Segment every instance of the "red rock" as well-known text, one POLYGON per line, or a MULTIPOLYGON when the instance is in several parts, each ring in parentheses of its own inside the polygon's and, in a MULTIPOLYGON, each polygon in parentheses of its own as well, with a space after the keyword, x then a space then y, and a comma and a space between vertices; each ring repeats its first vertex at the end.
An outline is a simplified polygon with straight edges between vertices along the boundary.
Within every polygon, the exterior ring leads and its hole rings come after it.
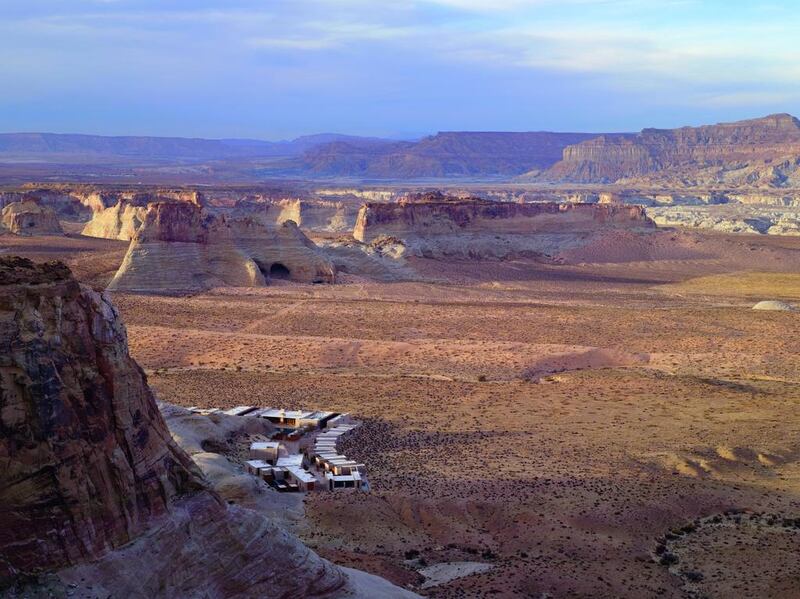
POLYGON ((35 265, 21 258, 1 258, 0 263, 0 382, 2 393, 0 404, 0 461, 3 465, 0 493, 0 579, 20 571, 61 566, 100 556, 139 535, 152 519, 166 513, 172 498, 204 488, 197 467, 173 442, 139 367, 128 355, 126 333, 109 298, 77 283, 63 264, 35 265))
MULTIPOLYGON (((774 173, 774 165, 784 161, 788 170, 800 155, 800 121, 786 113, 757 119, 698 127, 686 127, 672 130, 646 129, 635 135, 607 135, 565 147, 562 160, 546 171, 541 179, 576 182, 613 182, 625 178, 639 178, 659 173, 673 178, 678 182, 686 178, 705 182, 707 178, 725 180, 725 172, 759 164, 763 173, 754 172, 747 183, 756 183, 752 178, 767 175, 780 178, 780 173, 774 173), (711 173, 703 173, 703 169, 711 169, 711 173)), ((778 179, 770 184, 781 184, 778 179)))
POLYGON ((502 258, 525 255, 551 255, 563 248, 582 243, 592 234, 620 229, 633 230, 649 230, 655 227, 641 206, 625 206, 617 204, 578 204, 496 202, 474 198, 466 199, 452 198, 437 194, 427 194, 396 203, 369 203, 362 206, 353 235, 357 240, 368 243, 387 237, 399 238, 414 254, 429 257, 444 255, 477 258, 502 258))

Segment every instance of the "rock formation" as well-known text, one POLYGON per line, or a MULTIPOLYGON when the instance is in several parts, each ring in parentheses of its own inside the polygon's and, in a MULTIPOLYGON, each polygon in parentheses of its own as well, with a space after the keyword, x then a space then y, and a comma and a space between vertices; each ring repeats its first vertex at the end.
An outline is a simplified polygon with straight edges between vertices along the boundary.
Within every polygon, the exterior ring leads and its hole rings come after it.
POLYGON ((335 268, 319 249, 306 237, 292 220, 276 227, 257 217, 236 217, 209 214, 192 202, 150 203, 144 218, 118 271, 109 285, 109 289, 149 292, 162 292, 196 290, 221 285, 253 287, 265 285, 270 279, 286 279, 310 283, 331 283, 335 281, 335 268))
POLYGON ((37 266, 24 258, 0 258, 0 338, 5 349, 0 355, 1 424, 0 451, 4 463, 0 491, 0 579, 33 569, 56 567, 97 557, 139 535, 153 518, 166 514, 171 498, 203 488, 196 467, 171 439, 138 366, 128 355, 125 329, 109 299, 78 284, 66 267, 56 262, 37 266))
POLYGON ((786 302, 775 300, 766 300, 756 303, 752 308, 753 310, 762 311, 796 311, 796 309, 793 305, 786 302))
POLYGON ((307 549, 297 539, 256 511, 226 504, 204 478, 195 464, 171 437, 139 366, 129 357, 125 329, 108 297, 77 283, 63 263, 36 265, 24 258, 0 257, 0 374, 0 555, 0 594, 16 585, 47 585, 40 594, 34 587, 32 596, 65 595, 149 598, 223 598, 312 596, 387 597, 415 596, 378 578, 334 566, 307 549), (40 573, 54 572, 45 582, 37 583, 40 573))
POLYGON ((281 200, 277 205, 280 210, 276 222, 282 224, 290 220, 294 222, 304 231, 330 232, 340 232, 351 231, 355 225, 358 209, 356 205, 341 202, 320 200, 308 200, 297 199, 293 200, 281 200))
POLYGON ((66 221, 83 222, 91 218, 92 212, 95 208, 91 204, 96 198, 83 197, 59 186, 55 186, 51 188, 35 188, 4 192, 0 193, 0 208, 12 203, 19 202, 33 201, 42 207, 48 208, 54 211, 58 218, 66 221))
POLYGON ((527 178, 586 183, 632 182, 667 183, 680 186, 724 183, 735 186, 768 187, 797 186, 800 182, 800 121, 786 113, 758 119, 698 127, 687 127, 671 130, 645 129, 639 134, 606 135, 566 147, 561 160, 541 175, 536 171, 527 178))
POLYGON ((86 236, 110 239, 131 240, 142 223, 147 210, 147 203, 142 205, 136 201, 121 199, 114 205, 95 212, 92 218, 84 227, 81 234, 86 236))
POLYGON ((28 201, 9 203, 2 211, 2 224, 4 228, 12 233, 25 236, 52 235, 63 235, 63 231, 54 211, 33 201, 28 201))
POLYGON ((421 196, 414 196, 395 204, 365 204, 359 213, 354 233, 355 240, 368 243, 385 236, 401 239, 413 255, 431 257, 504 258, 518 256, 550 256, 562 249, 580 244, 592 235, 617 230, 650 230, 655 226, 641 207, 611 204, 501 203, 474 198, 466 200, 455 199, 434 193, 421 196))
POLYGON ((764 205, 721 204, 715 205, 688 206, 684 205, 652 207, 648 209, 648 213, 659 226, 673 226, 702 229, 709 229, 726 233, 739 233, 795 236, 800 235, 800 208, 780 208, 764 205))

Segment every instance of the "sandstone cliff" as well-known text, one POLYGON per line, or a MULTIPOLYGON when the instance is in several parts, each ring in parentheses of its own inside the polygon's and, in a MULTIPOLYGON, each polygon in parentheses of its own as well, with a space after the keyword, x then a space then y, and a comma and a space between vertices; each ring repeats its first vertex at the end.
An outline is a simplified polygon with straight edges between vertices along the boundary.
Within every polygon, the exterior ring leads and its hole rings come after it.
POLYGON ((335 281, 335 268, 319 249, 304 235, 292 220, 276 227, 254 216, 236 217, 210 214, 191 202, 151 203, 118 272, 109 285, 109 289, 160 292, 195 290, 221 285, 253 287, 262 286, 273 279, 287 279, 310 283, 335 281))
POLYGON ((12 233, 25 236, 52 235, 63 235, 63 230, 54 211, 33 201, 27 201, 10 203, 3 208, 1 218, 3 227, 12 233))
POLYGON ((298 540, 257 511, 226 504, 170 435, 140 368, 129 356, 125 329, 108 297, 77 283, 63 263, 36 265, 24 258, 0 257, 0 422, 0 594, 14 596, 53 596, 220 599, 262 597, 414 597, 374 576, 334 566, 307 549, 298 540), (39 575, 52 572, 43 582, 39 575))
POLYGON ((366 204, 361 208, 354 231, 355 240, 368 243, 385 236, 401 239, 412 254, 428 257, 448 256, 478 258, 502 258, 520 256, 553 255, 562 249, 582 243, 591 235, 616 230, 649 230, 655 225, 646 215, 642 207, 611 204, 501 203, 474 198, 466 200, 448 198, 439 194, 429 194, 392 204, 366 204))
POLYGON ((676 185, 699 185, 716 183, 740 186, 769 187, 794 186, 800 183, 800 121, 786 113, 758 119, 698 127, 687 127, 670 130, 646 129, 635 135, 607 135, 564 148, 562 160, 540 175, 536 173, 527 178, 573 182, 630 182, 667 183, 676 185))
POLYGON ((280 211, 276 220, 279 225, 290 220, 294 222, 302 229, 307 231, 328 232, 343 232, 352 230, 357 216, 358 209, 356 205, 336 201, 295 199, 278 201, 277 205, 280 211))
POLYGON ((128 200, 120 199, 115 205, 96 211, 92 218, 84 227, 80 234, 87 236, 110 239, 131 240, 142 223, 147 210, 146 205, 139 205, 128 200))
POLYGON ((128 356, 126 334, 109 299, 78 284, 65 266, 55 263, 36 266, 22 258, 0 258, 0 337, 4 351, 0 353, 0 427, 0 454, 4 462, 0 492, 0 578, 37 568, 49 568, 95 558, 139 535, 152 519, 166 513, 171 498, 203 487, 195 467, 171 439, 137 364, 128 356))

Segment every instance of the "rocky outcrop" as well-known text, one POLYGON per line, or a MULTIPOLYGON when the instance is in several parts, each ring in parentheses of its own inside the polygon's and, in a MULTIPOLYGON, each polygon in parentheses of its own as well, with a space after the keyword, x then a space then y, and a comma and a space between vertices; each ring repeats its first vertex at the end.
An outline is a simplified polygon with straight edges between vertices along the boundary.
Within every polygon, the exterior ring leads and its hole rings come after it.
POLYGON ((767 300, 756 303, 752 308, 753 310, 762 311, 790 311, 788 312, 796 311, 796 308, 791 304, 777 300, 767 300))
POLYGON ((800 184, 800 121, 785 113, 757 119, 699 127, 686 127, 672 130, 646 129, 635 135, 606 135, 564 148, 562 160, 541 174, 535 172, 527 178, 586 183, 633 182, 666 183, 681 186, 721 183, 737 186, 764 187, 790 187, 800 184))
POLYGON ((116 205, 96 211, 92 218, 84 227, 80 234, 85 236, 121 240, 131 240, 142 223, 147 210, 147 205, 139 205, 135 202, 128 200, 120 199, 116 205))
POLYGON ((129 357, 125 330, 109 298, 78 284, 65 266, 55 263, 36 265, 22 258, 1 258, 0 263, 0 341, 6 350, 0 353, 0 455, 3 461, 0 508, 0 579, 36 569, 57 567, 98 557, 138 536, 153 519, 167 513, 171 499, 203 487, 194 463, 172 442, 139 366, 129 357))
POLYGON ((320 200, 308 200, 296 199, 294 200, 283 200, 277 203, 280 210, 276 223, 282 224, 290 220, 294 222, 302 229, 308 231, 340 233, 353 230, 358 212, 357 206, 351 203, 320 200))
POLYGON ((262 286, 275 279, 286 279, 310 283, 335 283, 335 268, 319 249, 302 233, 292 220, 280 225, 274 225, 255 216, 235 217, 209 214, 195 204, 183 202, 149 204, 144 218, 118 271, 109 285, 109 289, 148 292, 167 292, 204 289, 215 286, 236 286, 253 287, 262 286))
POLYGON ((55 235, 63 235, 64 232, 54 211, 46 206, 41 206, 36 202, 28 200, 9 204, 2 209, 2 227, 14 234, 26 236, 55 235))
POLYGON ((75 222, 83 222, 89 220, 95 207, 94 202, 99 199, 100 194, 77 194, 57 186, 51 188, 35 188, 4 192, 0 193, 0 208, 12 203, 19 202, 32 201, 43 207, 53 210, 59 219, 75 222), (97 195, 98 197, 88 197, 97 195))
POLYGON ((800 235, 800 208, 783 208, 767 205, 720 204, 713 205, 685 206, 687 205, 661 206, 648 209, 649 214, 659 226, 672 226, 713 230, 728 233, 738 233, 780 235, 800 235))
POLYGON ((616 230, 648 230, 655 226, 641 207, 609 204, 501 203, 474 198, 468 200, 454 199, 435 193, 422 196, 414 196, 395 204, 365 204, 361 209, 354 232, 355 240, 368 243, 385 236, 401 239, 411 254, 428 257, 504 258, 518 256, 550 256, 562 249, 581 243, 594 234, 616 230))
MULTIPOLYGON (((177 597, 215 599, 262 597, 410 597, 415 596, 374 576, 338 567, 322 559, 260 512, 226 503, 170 435, 143 374, 128 352, 125 329, 109 298, 77 283, 63 263, 36 265, 24 258, 0 257, 0 373, 0 594, 17 596, 14 585, 26 585, 20 596, 107 596, 143 599, 177 597), (51 572, 42 589, 36 589, 39 574, 51 572)), ((218 425, 214 444, 206 444, 207 431, 192 434, 203 452, 226 444, 218 425)))

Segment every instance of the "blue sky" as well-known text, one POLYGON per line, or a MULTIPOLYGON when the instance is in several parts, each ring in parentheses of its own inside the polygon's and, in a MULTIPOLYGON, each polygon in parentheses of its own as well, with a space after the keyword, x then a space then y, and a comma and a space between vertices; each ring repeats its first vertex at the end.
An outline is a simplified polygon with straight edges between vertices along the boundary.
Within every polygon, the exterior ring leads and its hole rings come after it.
POLYGON ((401 137, 418 136, 441 130, 487 130, 630 131, 649 126, 667 127, 732 120, 776 112, 800 113, 800 16, 796 0, 767 1, 705 0, 1 0, 0 13, 0 131, 41 131, 280 139, 319 131, 401 137))

